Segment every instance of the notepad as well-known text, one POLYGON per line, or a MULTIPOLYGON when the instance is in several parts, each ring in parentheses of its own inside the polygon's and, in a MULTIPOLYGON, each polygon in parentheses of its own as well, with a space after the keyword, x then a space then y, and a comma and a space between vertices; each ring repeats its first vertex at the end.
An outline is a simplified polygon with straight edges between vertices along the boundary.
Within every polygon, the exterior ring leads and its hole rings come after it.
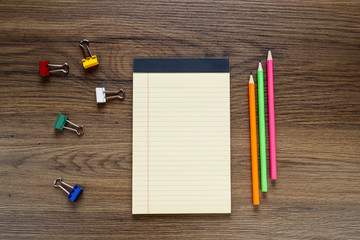
POLYGON ((231 189, 230 166, 231 162, 230 147, 230 83, 229 58, 208 58, 192 59, 174 58, 170 59, 136 58, 134 62, 133 85, 133 145, 132 214, 164 214, 231 213, 231 189))

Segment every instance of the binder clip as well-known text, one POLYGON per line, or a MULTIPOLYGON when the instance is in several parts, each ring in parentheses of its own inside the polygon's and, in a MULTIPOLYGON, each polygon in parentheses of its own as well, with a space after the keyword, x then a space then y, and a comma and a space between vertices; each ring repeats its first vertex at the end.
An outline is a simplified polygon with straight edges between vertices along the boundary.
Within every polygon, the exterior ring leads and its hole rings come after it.
POLYGON ((68 63, 65 63, 61 65, 49 64, 49 61, 39 61, 39 68, 40 76, 42 77, 46 77, 50 75, 50 73, 61 72, 62 72, 65 74, 67 74, 69 71, 69 67, 68 63), (57 68, 53 70, 51 70, 49 69, 52 68, 57 68))
POLYGON ((77 125, 68 120, 68 116, 64 115, 60 113, 55 123, 54 128, 62 131, 64 128, 75 132, 80 136, 81 135, 84 133, 84 126, 82 125, 77 125), (68 123, 72 125, 78 129, 72 128, 65 126, 66 122, 67 123, 68 123), (77 131, 80 130, 81 128, 81 131, 77 131))
POLYGON ((109 100, 117 98, 121 100, 122 100, 125 98, 125 94, 123 90, 124 89, 121 89, 117 91, 106 91, 105 88, 96 88, 96 98, 97 104, 102 103, 106 103, 106 100, 109 100), (107 94, 112 95, 110 96, 106 96, 107 94), (118 95, 113 95, 116 94, 118 95))
POLYGON ((80 42, 80 47, 82 48, 84 55, 84 59, 82 59, 82 61, 84 69, 86 69, 90 68, 99 64, 97 59, 96 55, 92 55, 89 46, 89 40, 88 40, 85 39, 80 42), (89 57, 86 57, 86 51, 84 46, 82 45, 86 43, 86 48, 89 55, 89 57))
POLYGON ((54 183, 54 187, 56 188, 60 188, 68 194, 67 198, 68 198, 73 202, 75 202, 82 192, 84 190, 77 185, 72 186, 62 181, 61 177, 60 177, 56 179, 55 179, 54 183), (63 185, 69 188, 71 188, 70 192, 63 187, 63 185))

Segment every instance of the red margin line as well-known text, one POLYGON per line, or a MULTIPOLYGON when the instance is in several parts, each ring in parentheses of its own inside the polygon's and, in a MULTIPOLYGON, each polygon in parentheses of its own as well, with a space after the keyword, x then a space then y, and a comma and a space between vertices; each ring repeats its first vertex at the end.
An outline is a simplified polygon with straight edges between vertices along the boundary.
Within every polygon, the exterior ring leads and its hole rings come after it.
POLYGON ((147 73, 147 212, 149 215, 149 73, 147 73))

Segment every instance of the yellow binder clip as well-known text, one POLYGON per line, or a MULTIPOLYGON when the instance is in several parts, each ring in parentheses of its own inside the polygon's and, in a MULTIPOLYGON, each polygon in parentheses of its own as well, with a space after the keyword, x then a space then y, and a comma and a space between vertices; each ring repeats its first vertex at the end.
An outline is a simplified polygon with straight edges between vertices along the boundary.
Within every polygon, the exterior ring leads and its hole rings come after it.
POLYGON ((82 59, 83 67, 86 69, 90 68, 99 64, 97 59, 96 55, 92 55, 89 46, 89 40, 88 40, 85 39, 80 42, 80 47, 82 48, 84 55, 84 59, 82 59), (86 57, 86 51, 84 46, 82 45, 85 44, 86 44, 86 48, 89 55, 89 57, 86 57))

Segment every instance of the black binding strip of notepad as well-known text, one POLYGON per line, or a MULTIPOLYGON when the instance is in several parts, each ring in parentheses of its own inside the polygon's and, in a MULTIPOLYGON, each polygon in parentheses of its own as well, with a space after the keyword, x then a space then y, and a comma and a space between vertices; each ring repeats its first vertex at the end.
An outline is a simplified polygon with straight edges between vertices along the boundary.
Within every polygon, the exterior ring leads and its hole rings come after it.
POLYGON ((228 72, 230 71, 229 62, 229 58, 134 58, 133 71, 135 73, 208 73, 215 73, 228 72))

